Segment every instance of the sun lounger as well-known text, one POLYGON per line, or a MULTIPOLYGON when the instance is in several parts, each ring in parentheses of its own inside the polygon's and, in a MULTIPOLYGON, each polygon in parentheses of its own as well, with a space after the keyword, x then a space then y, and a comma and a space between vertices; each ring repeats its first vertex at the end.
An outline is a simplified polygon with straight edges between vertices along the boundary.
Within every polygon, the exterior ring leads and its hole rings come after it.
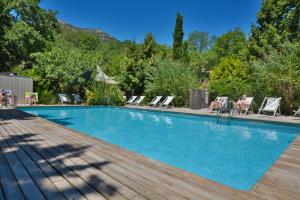
MULTIPOLYGON (((244 112, 244 115, 247 115, 249 111, 250 107, 253 111, 252 104, 254 97, 246 97, 246 102, 249 104, 245 105, 244 106, 242 112, 244 112)), ((239 113, 239 110, 235 108, 234 111, 238 111, 239 113)))
POLYGON ((70 103, 70 101, 66 94, 60 93, 61 94, 57 94, 59 95, 59 99, 61 104, 68 103, 70 103))
POLYGON ((133 96, 125 103, 128 104, 133 104, 133 103, 137 98, 137 96, 133 96))
POLYGON ((162 96, 156 96, 149 104, 149 105, 154 107, 159 105, 160 101, 162 98, 162 96))
POLYGON ((228 106, 228 97, 224 96, 220 97, 216 97, 215 101, 217 104, 217 108, 215 109, 214 110, 218 112, 226 112, 226 110, 228 106))
POLYGON ((261 113, 262 112, 269 112, 273 113, 273 117, 275 117, 278 110, 280 114, 280 106, 281 96, 280 98, 266 97, 265 97, 263 102, 262 103, 257 115, 259 116, 261 113))
POLYGON ((134 105, 140 105, 140 103, 144 100, 145 96, 141 96, 139 97, 138 97, 136 101, 133 102, 134 105))
POLYGON ((293 111, 296 113, 294 113, 294 117, 297 117, 295 116, 300 115, 300 107, 297 111, 293 111))
POLYGON ((72 94, 72 95, 74 99, 74 103, 76 104, 84 102, 83 101, 80 96, 81 95, 76 94, 72 94))
POLYGON ((165 108, 174 107, 173 102, 172 102, 174 98, 174 96, 167 96, 167 98, 162 102, 160 106, 161 108, 165 108))
POLYGON ((252 104, 254 97, 247 97, 246 100, 248 103, 248 105, 245 105, 243 109, 244 113, 244 115, 248 115, 247 114, 250 108, 252 109, 252 104))

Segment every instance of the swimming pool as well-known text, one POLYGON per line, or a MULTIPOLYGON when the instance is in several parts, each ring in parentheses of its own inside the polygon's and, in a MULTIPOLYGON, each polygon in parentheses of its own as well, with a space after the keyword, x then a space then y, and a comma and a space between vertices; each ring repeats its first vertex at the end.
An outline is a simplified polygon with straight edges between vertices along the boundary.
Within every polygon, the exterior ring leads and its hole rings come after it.
POLYGON ((228 186, 241 190, 250 190, 279 157, 288 146, 297 136, 300 131, 300 127, 235 120, 221 122, 217 124, 215 117, 196 116, 172 113, 102 106, 84 107, 37 107, 19 108, 19 109, 66 126, 73 129, 114 144, 150 158, 176 167, 228 186))

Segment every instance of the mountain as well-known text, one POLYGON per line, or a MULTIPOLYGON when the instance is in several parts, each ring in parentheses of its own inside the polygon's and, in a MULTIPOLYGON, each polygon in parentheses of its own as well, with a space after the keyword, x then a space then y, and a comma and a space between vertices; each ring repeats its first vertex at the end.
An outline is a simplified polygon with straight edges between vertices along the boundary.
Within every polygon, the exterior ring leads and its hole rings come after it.
POLYGON ((106 45, 114 46, 118 46, 123 43, 102 30, 96 29, 79 28, 65 22, 60 21, 60 29, 61 30, 56 33, 55 34, 55 41, 54 45, 60 48, 77 51, 86 52, 98 50, 103 48, 103 46, 108 46, 106 45))
POLYGON ((84 32, 92 34, 96 36, 102 42, 118 41, 117 39, 105 32, 99 29, 84 28, 80 28, 72 25, 68 23, 61 21, 58 22, 62 25, 61 26, 63 31, 71 31, 84 32))

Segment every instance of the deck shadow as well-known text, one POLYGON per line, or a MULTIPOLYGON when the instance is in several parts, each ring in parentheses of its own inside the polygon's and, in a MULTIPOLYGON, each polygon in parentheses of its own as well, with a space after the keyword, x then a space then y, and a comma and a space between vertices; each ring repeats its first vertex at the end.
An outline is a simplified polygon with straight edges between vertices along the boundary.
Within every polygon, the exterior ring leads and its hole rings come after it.
POLYGON ((48 139, 39 137, 39 134, 33 133, 25 133, 17 134, 1 128, 0 135, 0 145, 2 156, 4 161, 0 164, 0 183, 5 183, 0 185, 1 190, 6 199, 10 199, 10 195, 8 191, 15 187, 17 191, 22 191, 25 198, 29 195, 37 197, 40 195, 48 199, 56 199, 61 197, 65 198, 67 194, 77 193, 86 196, 90 194, 100 194, 105 197, 114 196, 118 191, 118 187, 108 183, 100 178, 97 173, 91 173, 89 169, 100 170, 106 165, 110 165, 110 161, 94 162, 88 162, 80 163, 79 156, 82 156, 91 147, 86 145, 58 144, 50 144, 48 139), (62 177, 69 182, 73 180, 79 180, 80 184, 73 183, 64 189, 50 188, 45 187, 45 182, 56 178, 57 177, 62 177), (2 175, 3 169, 8 170, 7 174, 14 174, 15 176, 10 176, 10 183, 4 180, 2 175), (19 184, 21 182, 32 185, 25 187, 19 184), (37 188, 37 190, 28 190, 29 187, 37 188), (18 173, 22 173, 22 176, 18 176, 18 173), (16 165, 19 169, 16 171, 16 165), (6 163, 6 167, 2 165, 6 163))

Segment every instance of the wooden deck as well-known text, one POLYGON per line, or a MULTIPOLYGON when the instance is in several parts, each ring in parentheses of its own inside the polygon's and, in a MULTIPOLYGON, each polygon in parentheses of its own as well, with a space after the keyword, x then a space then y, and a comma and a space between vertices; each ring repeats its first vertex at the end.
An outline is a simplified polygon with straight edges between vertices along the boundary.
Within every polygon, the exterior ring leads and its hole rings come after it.
POLYGON ((126 199, 139 200, 148 199, 159 200, 168 199, 172 200, 187 199, 193 199, 197 200, 204 199, 238 199, 300 199, 300 137, 297 138, 251 191, 239 191, 200 177, 149 159, 105 142, 68 129, 62 126, 17 110, 0 110, 0 199, 30 199, 34 200, 41 199, 126 199))

